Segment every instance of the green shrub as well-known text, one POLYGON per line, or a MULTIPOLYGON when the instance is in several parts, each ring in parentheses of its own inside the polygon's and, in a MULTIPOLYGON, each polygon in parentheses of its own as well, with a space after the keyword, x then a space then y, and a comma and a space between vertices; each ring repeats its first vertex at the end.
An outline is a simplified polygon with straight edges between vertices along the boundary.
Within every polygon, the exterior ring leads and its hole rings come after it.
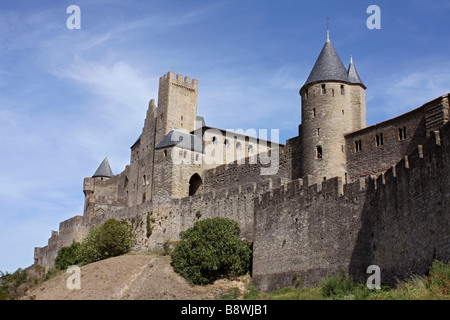
POLYGON ((68 268, 70 266, 79 264, 81 261, 80 253, 81 245, 80 243, 74 241, 70 247, 64 247, 59 250, 56 258, 55 259, 55 267, 59 270, 64 270, 68 268))
POLYGON ((25 293, 30 287, 28 272, 20 268, 15 271, 15 272, 10 274, 9 272, 4 273, 0 271, 0 294, 1 300, 10 300, 8 299, 14 300, 18 299, 25 294, 25 293))
POLYGON ((353 281, 345 272, 341 271, 337 276, 331 277, 327 279, 322 282, 320 287, 322 296, 324 299, 329 298, 337 299, 342 298, 354 293, 356 287, 353 281))
POLYGON ((193 227, 185 231, 180 234, 181 240, 172 253, 172 265, 175 271, 179 273, 190 282, 194 284, 206 284, 211 283, 222 277, 233 277, 245 274, 249 271, 250 267, 251 251, 246 242, 239 238, 240 231, 238 223, 228 218, 215 218, 211 219, 207 219, 196 222, 193 227))
POLYGON ((99 226, 91 229, 88 235, 81 244, 80 251, 80 263, 85 264, 128 253, 135 242, 135 236, 130 225, 125 221, 119 221, 115 219, 108 219, 106 222, 99 226))

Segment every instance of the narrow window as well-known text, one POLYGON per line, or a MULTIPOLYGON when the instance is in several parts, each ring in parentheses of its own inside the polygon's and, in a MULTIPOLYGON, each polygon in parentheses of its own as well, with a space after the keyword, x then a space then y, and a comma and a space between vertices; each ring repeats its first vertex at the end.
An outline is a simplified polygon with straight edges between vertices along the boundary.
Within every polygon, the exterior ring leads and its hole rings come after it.
POLYGON ((241 148, 241 143, 239 142, 237 142, 236 147, 236 149, 240 150, 241 148))
POLYGON ((251 145, 249 145, 248 149, 248 153, 252 153, 253 151, 253 146, 251 145))
POLYGON ((334 89, 330 90, 332 91, 332 97, 334 97, 335 91, 334 89))
POLYGON ((324 84, 322 84, 321 89, 322 94, 326 94, 326 85, 324 84))
POLYGON ((344 95, 345 93, 345 86, 343 85, 341 85, 341 95, 344 95))
POLYGON ((183 116, 181 116, 181 121, 183 121, 183 116))
POLYGON ((164 150, 164 158, 168 157, 167 156, 167 150, 164 150))
POLYGON ((317 136, 320 136, 320 128, 317 128, 317 136))
POLYGON ((224 144, 227 149, 229 146, 229 140, 227 139, 225 139, 224 144))
POLYGON ((404 128, 399 128, 399 140, 402 141, 400 140, 405 140, 406 138, 406 127, 402 127, 404 128))
POLYGON ((144 192, 142 196, 142 202, 144 203, 146 200, 146 193, 144 192))
POLYGON ((323 177, 323 181, 326 181, 326 177, 323 177))
POLYGON ((145 187, 146 184, 146 179, 147 181, 146 176, 145 174, 143 177, 143 184, 145 187))
POLYGON ((355 140, 355 150, 356 152, 360 152, 362 149, 362 145, 361 140, 357 140, 356 142, 355 140))
POLYGON ((212 139, 212 142, 215 146, 216 142, 216 138, 215 135, 212 139))
POLYGON ((318 159, 322 159, 323 155, 322 148, 321 146, 317 146, 316 149, 316 154, 318 159))
POLYGON ((195 159, 196 163, 199 159, 199 155, 197 154, 196 154, 195 159))
POLYGON ((383 145, 384 141, 383 140, 383 133, 379 133, 381 134, 376 135, 376 146, 378 147, 382 145, 383 145))
POLYGON ((343 116, 345 112, 343 111, 345 110, 342 110, 342 114, 343 116))
POLYGON ((183 154, 183 158, 186 158, 187 154, 187 151, 184 151, 183 154))
POLYGON ((313 117, 317 116, 316 115, 316 110, 317 109, 313 108, 313 117))

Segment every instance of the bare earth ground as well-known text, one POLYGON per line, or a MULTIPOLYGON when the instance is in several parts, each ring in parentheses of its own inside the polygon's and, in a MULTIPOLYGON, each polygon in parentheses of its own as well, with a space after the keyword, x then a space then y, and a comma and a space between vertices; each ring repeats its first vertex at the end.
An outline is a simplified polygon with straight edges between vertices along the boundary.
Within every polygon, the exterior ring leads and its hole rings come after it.
POLYGON ((178 274, 174 272, 170 264, 170 256, 164 256, 148 253, 135 253, 108 259, 86 265, 81 268, 81 289, 68 290, 67 285, 67 280, 70 275, 65 273, 42 283, 42 284, 28 293, 26 299, 47 300, 163 300, 202 300, 217 299, 221 294, 229 292, 232 288, 238 288, 242 295, 246 290, 246 280, 218 280, 213 284, 205 286, 193 286, 178 274))

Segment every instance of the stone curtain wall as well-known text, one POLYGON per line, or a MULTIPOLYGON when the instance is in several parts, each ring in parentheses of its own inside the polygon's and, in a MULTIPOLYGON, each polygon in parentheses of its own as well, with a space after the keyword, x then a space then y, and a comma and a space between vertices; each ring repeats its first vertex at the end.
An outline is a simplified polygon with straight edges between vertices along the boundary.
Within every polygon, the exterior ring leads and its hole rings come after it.
POLYGON ((450 143, 450 122, 423 144, 416 147, 414 151, 376 180, 369 179, 367 184, 360 181, 342 186, 338 178, 323 182, 319 191, 317 185, 309 186, 300 179, 263 195, 255 201, 255 219, 253 275, 255 285, 259 290, 269 291, 292 285, 299 279, 301 284, 306 286, 319 284, 321 280, 342 270, 349 272, 358 282, 367 279, 366 268, 373 263, 381 268, 383 284, 395 284, 396 278, 405 279, 414 274, 425 274, 435 258, 447 262, 450 258, 450 187, 449 161, 450 143))
POLYGON ((316 184, 309 186, 301 179, 289 183, 283 187, 272 192, 262 195, 261 200, 255 202, 255 221, 253 263, 253 280, 256 287, 263 291, 270 291, 295 284, 298 278, 303 286, 316 285, 320 279, 336 274, 341 269, 347 270, 358 238, 358 231, 362 227, 361 214, 365 198, 365 184, 359 181, 348 185, 343 186, 341 178, 334 178, 321 183, 321 191, 316 184))
POLYGON ((418 108, 400 116, 371 126, 345 136, 346 142, 347 171, 349 181, 365 176, 372 175, 378 175, 397 163, 403 156, 412 152, 418 144, 423 144, 430 135, 433 130, 437 130, 449 120, 449 95, 444 95, 418 108), (400 140, 399 133, 399 129, 406 128, 406 137, 400 140), (361 151, 355 151, 355 141, 361 140, 361 151), (376 136, 383 135, 383 144, 378 146, 376 136))
MULTIPOLYGON (((423 146, 419 146, 415 151, 377 179, 376 184, 377 189, 373 192, 369 204, 370 212, 364 212, 372 215, 374 237, 372 241, 373 258, 372 262, 380 267, 382 272, 382 283, 389 284, 395 284, 396 278, 401 279, 407 278, 413 274, 425 274, 435 259, 446 261, 450 261, 450 130, 450 122, 442 128, 440 132, 432 135, 423 146)), ((374 182, 372 188, 376 188, 374 182)))

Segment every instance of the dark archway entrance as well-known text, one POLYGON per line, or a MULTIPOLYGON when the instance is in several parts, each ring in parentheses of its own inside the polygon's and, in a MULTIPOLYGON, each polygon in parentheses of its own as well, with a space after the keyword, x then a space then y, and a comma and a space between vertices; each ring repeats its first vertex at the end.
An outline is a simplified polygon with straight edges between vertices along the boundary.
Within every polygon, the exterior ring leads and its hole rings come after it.
POLYGON ((203 184, 201 177, 196 173, 190 178, 189 183, 189 196, 195 195, 197 192, 201 190, 202 182, 203 184))

